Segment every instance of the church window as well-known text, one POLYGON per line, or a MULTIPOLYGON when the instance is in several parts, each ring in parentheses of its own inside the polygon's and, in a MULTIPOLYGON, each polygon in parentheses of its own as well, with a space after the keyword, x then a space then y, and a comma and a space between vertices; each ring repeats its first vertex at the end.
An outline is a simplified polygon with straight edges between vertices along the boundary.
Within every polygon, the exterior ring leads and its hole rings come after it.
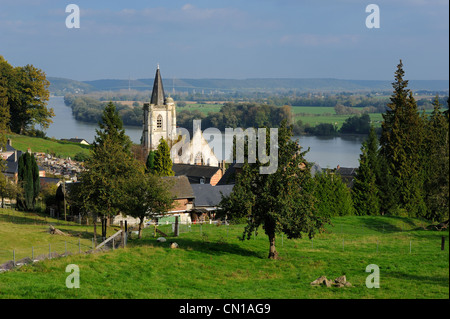
POLYGON ((164 126, 162 125, 163 119, 161 115, 160 115, 158 115, 157 120, 157 128, 161 128, 164 126))

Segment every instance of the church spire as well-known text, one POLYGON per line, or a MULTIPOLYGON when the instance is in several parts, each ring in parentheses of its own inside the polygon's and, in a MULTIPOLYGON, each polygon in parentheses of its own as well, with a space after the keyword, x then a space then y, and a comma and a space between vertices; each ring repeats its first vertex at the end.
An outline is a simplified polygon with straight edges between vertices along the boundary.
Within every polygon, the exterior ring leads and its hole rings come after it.
POLYGON ((164 92, 163 85, 160 73, 159 64, 158 64, 155 77, 153 88, 153 90, 150 103, 156 105, 164 105, 165 96, 164 92))

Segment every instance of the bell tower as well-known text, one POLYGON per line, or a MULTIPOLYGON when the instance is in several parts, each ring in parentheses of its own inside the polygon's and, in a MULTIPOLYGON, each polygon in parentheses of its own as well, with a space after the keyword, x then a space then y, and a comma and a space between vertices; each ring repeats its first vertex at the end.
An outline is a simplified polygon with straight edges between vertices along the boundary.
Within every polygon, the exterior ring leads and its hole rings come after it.
POLYGON ((165 97, 164 89, 159 67, 158 65, 156 72, 150 103, 144 103, 143 110, 144 115, 143 132, 141 140, 141 143, 147 153, 151 150, 155 150, 159 144, 161 137, 171 146, 172 142, 176 139, 176 106, 173 99, 170 97, 165 97))

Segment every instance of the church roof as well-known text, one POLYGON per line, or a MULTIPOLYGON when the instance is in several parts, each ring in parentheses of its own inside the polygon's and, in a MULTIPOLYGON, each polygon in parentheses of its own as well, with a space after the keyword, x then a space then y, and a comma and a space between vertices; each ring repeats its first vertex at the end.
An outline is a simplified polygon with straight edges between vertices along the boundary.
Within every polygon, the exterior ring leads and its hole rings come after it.
POLYGON ((152 94, 150 103, 156 105, 164 105, 165 96, 163 86, 163 84, 160 73, 159 66, 158 66, 155 77, 152 94))

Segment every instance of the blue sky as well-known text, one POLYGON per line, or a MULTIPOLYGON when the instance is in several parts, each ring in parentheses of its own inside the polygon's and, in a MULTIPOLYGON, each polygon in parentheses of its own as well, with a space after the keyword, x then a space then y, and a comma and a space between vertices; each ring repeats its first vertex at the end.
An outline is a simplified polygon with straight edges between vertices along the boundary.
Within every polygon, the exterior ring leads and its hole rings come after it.
POLYGON ((31 64, 44 70, 48 75, 79 80, 152 78, 158 62, 164 78, 330 78, 376 80, 392 80, 399 59, 403 60, 407 79, 449 80, 449 0, 323 0, 319 1, 283 0, 165 0, 91 1, 83 0, 0 0, 0 54, 14 66, 31 64), (72 2, 80 7, 80 29, 66 29, 66 6, 72 2), (380 29, 366 28, 366 6, 373 3, 380 7, 380 29))

